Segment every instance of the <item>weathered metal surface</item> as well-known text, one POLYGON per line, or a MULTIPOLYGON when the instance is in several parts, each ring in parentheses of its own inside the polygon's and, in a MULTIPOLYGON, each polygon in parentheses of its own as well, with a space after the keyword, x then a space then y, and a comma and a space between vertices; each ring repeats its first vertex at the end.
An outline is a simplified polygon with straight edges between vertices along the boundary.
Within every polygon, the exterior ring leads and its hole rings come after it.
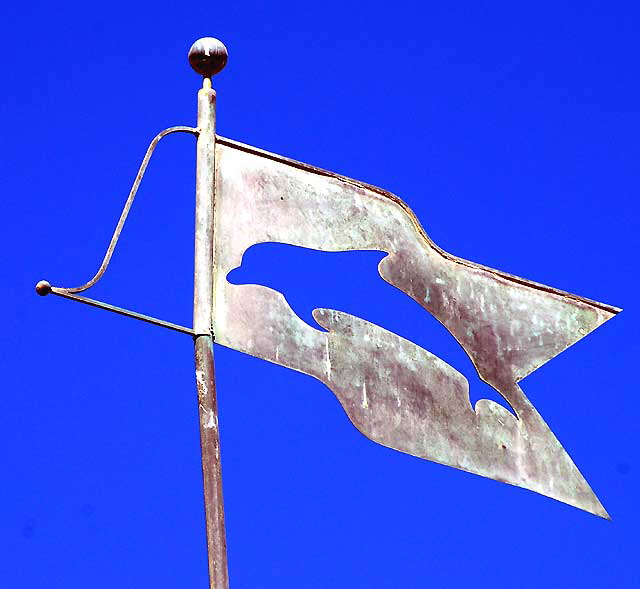
POLYGON ((606 511, 547 425, 516 383, 617 313, 619 309, 563 292, 454 257, 437 247, 428 237, 409 208, 395 196, 381 189, 219 137, 217 143, 217 160, 215 238, 214 330, 217 343, 314 376, 326 384, 336 395, 355 426, 370 439, 401 451, 535 491, 606 518, 606 511), (517 417, 493 401, 483 399, 471 407, 466 378, 452 367, 420 347, 365 320, 333 310, 316 308, 313 316, 328 332, 313 329, 295 314, 281 293, 259 285, 231 285, 226 279, 227 273, 241 265, 243 253, 252 245, 264 242, 278 242, 326 251, 379 250, 389 253, 378 266, 384 280, 408 294, 450 331, 472 359, 480 378, 496 389, 514 409, 517 417))
MULTIPOLYGON (((211 88, 211 78, 205 78, 198 94, 198 135, 196 159, 196 194, 193 321, 196 377, 197 382, 207 544, 210 589, 228 589, 228 574, 220 449, 213 354, 212 319, 214 258, 215 154, 216 92, 211 88)), ((206 64, 208 53, 197 60, 201 69, 206 64)), ((211 44, 195 42, 194 46, 206 49, 211 44)), ((221 56, 217 52, 212 60, 218 61, 221 56)))
POLYGON ((228 575, 226 541, 219 431, 218 424, 217 396, 215 384, 215 375, 213 353, 213 339, 211 335, 199 335, 194 338, 195 362, 198 403, 203 481, 209 581, 210 589, 228 589, 228 575))

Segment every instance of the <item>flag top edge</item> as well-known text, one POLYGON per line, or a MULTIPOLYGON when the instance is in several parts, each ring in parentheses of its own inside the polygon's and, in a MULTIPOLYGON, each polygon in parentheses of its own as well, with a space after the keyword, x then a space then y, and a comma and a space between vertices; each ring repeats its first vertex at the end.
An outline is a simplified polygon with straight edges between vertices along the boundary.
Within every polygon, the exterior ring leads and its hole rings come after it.
POLYGON ((216 139, 220 144, 259 156, 312 173, 333 178, 352 185, 374 192, 380 196, 390 200, 402 208, 409 216, 421 237, 442 256, 456 263, 472 268, 480 269, 505 279, 560 296, 572 299, 598 308, 614 316, 623 309, 571 293, 550 286, 460 258, 446 251, 436 244, 428 235, 420 223, 417 217, 409 205, 393 193, 376 186, 327 170, 224 137, 218 135, 216 139))

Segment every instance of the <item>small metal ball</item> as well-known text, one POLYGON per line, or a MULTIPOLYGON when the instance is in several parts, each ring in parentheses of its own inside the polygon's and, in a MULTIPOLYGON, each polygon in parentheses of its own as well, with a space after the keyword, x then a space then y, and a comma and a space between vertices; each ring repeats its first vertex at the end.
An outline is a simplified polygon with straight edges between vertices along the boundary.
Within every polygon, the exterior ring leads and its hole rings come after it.
POLYGON ((210 37, 206 37, 197 40, 191 47, 189 51, 188 57, 191 67, 198 73, 205 77, 210 77, 218 73, 225 67, 228 57, 228 53, 227 49, 223 43, 217 39, 210 37))
POLYGON ((49 282, 45 280, 40 280, 36 285, 35 289, 38 295, 42 296, 46 296, 52 292, 52 288, 49 282))

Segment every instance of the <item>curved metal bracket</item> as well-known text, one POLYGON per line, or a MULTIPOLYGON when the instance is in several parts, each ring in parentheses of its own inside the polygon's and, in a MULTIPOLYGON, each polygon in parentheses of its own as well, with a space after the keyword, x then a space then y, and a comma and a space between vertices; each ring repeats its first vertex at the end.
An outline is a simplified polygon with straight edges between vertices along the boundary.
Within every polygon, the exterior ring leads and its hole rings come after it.
POLYGON ((147 167, 153 153, 160 140, 170 134, 181 132, 189 133, 197 135, 199 129, 185 126, 175 126, 164 130, 157 134, 150 144, 141 164, 123 209, 107 250, 100 267, 96 274, 87 282, 81 286, 68 288, 60 287, 52 287, 52 292, 70 294, 82 292, 95 285, 105 272, 109 264, 120 235, 147 167))
POLYGON ((189 328, 173 324, 168 322, 94 300, 83 297, 76 294, 85 291, 97 283, 104 274, 109 264, 139 187, 152 155, 160 140, 171 134, 181 132, 199 135, 199 128, 185 126, 175 126, 166 129, 157 134, 151 142, 142 161, 135 179, 102 262, 96 274, 87 282, 80 286, 67 288, 51 286, 47 281, 40 281, 36 287, 37 294, 46 295, 50 293, 66 298, 108 310, 127 316, 189 334, 194 336, 194 331, 189 328))

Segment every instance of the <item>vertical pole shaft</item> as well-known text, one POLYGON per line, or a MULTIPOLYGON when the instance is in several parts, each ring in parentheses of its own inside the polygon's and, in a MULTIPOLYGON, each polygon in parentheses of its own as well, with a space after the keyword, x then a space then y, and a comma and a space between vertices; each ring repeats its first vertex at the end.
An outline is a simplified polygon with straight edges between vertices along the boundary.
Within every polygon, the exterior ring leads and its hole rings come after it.
POLYGON ((214 255, 213 224, 215 189, 215 113, 216 95, 211 86, 211 77, 205 77, 202 89, 198 92, 198 125, 196 187, 195 255, 194 272, 194 327, 195 363, 198 398, 208 557, 210 589, 228 589, 228 578, 219 435, 213 356, 213 336, 212 332, 214 255))

